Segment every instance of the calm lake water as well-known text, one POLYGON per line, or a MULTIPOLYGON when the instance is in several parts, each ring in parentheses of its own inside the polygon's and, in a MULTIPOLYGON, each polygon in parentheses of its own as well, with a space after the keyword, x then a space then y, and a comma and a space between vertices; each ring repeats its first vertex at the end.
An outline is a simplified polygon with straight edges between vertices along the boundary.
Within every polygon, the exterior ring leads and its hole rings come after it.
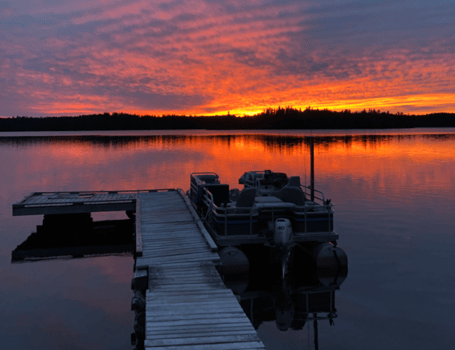
MULTIPOLYGON (((40 216, 12 217, 12 204, 33 191, 106 190, 168 188, 189 189, 189 173, 197 171, 216 171, 224 183, 237 188, 239 178, 245 171, 270 169, 301 177, 303 183, 309 184, 310 165, 307 135, 315 136, 315 159, 316 185, 335 206, 335 227, 340 236, 338 243, 347 253, 349 261, 349 275, 336 293, 337 319, 332 327, 326 319, 319 322, 319 349, 446 349, 454 347, 455 281, 454 255, 455 249, 455 129, 415 129, 411 130, 366 131, 280 132, 263 131, 247 132, 107 132, 85 133, 0 133, 0 336, 2 349, 132 349, 129 336, 133 331, 134 314, 130 309, 133 260, 131 256, 104 257, 11 264, 11 252, 30 235, 43 220, 40 216)), ((300 330, 279 331, 271 320, 259 325, 258 334, 268 349, 314 349, 314 331, 310 323, 300 330)), ((96 214, 95 219, 116 218, 120 214, 96 214)))

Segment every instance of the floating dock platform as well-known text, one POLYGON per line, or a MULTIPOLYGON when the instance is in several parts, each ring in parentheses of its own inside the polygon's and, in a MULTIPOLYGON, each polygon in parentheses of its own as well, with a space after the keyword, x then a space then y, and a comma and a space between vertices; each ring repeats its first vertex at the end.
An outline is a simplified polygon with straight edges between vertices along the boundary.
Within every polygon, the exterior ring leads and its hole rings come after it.
MULTIPOLYGON (((148 191, 138 191, 89 191, 67 192, 34 192, 13 205, 13 216, 26 215, 48 215, 75 214, 96 212, 117 211, 136 211, 136 200, 139 193, 148 191)), ((152 193, 160 190, 151 190, 152 193)))

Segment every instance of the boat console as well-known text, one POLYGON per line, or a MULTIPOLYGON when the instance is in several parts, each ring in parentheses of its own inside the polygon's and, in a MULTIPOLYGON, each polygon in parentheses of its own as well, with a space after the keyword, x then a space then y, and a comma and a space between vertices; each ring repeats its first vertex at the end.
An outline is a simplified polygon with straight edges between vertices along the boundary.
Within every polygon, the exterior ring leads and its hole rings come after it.
MULTIPOLYGON (((272 192, 280 189, 284 186, 288 184, 289 180, 286 174, 282 173, 276 173, 269 170, 263 171, 253 171, 245 172, 239 180, 239 184, 243 184, 245 187, 255 187, 260 191, 260 195, 271 195, 272 192)), ((299 183, 300 186, 300 180, 299 183)))

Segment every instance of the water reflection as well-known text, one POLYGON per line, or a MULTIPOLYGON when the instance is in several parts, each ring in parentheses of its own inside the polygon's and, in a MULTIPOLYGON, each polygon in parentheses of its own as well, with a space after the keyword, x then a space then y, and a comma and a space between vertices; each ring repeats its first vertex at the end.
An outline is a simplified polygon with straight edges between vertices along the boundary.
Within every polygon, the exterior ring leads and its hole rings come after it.
POLYGON ((265 322, 274 322, 279 331, 296 330, 302 330, 304 326, 310 324, 314 333, 315 348, 318 348, 318 322, 323 321, 333 325, 338 312, 335 303, 335 293, 347 277, 347 269, 318 269, 314 260, 297 246, 291 259, 289 271, 285 278, 281 278, 280 267, 275 256, 277 252, 266 248, 259 249, 255 246, 255 250, 250 249, 248 253, 251 265, 249 273, 240 275, 223 275, 224 283, 233 291, 244 311, 256 330, 265 322))
MULTIPOLYGON (((139 136, 22 136, 0 137, 0 145, 6 145, 25 146, 41 144, 74 144, 108 148, 112 147, 121 149, 121 148, 133 146, 166 146, 191 145, 201 143, 212 144, 217 143, 221 143, 229 147, 231 143, 236 143, 240 142, 245 143, 258 142, 270 149, 285 149, 309 145, 309 138, 302 135, 247 134, 233 134, 231 135, 161 135, 139 136)), ((326 147, 336 144, 353 145, 353 144, 376 145, 389 142, 393 140, 399 141, 412 140, 422 138, 426 140, 442 141, 455 140, 455 134, 388 134, 384 135, 378 134, 374 135, 345 135, 323 136, 314 136, 315 145, 326 147)))
MULTIPOLYGON (((0 146, 5 155, 2 159, 5 169, 11 169, 4 175, 15 174, 14 181, 22 186, 39 191, 78 190, 103 190, 161 188, 189 188, 188 175, 196 171, 216 171, 229 186, 237 185, 240 174, 253 169, 268 169, 300 176, 306 186, 309 173, 309 138, 301 135, 251 134, 227 135, 163 135, 141 136, 76 136, 0 137, 0 146)), ((367 198, 373 198, 373 188, 380 187, 381 192, 408 190, 408 186, 426 188, 440 182, 446 189, 453 189, 452 175, 433 170, 434 165, 453 166, 452 161, 455 157, 455 134, 434 134, 430 135, 410 134, 406 135, 359 135, 315 136, 315 162, 317 186, 331 198, 337 209, 340 202, 335 196, 339 193, 343 199, 350 196, 346 191, 351 189, 367 198), (335 186, 336 178, 344 182, 335 186)), ((398 197, 405 197, 402 192, 398 197)))
MULTIPOLYGON (((10 348, 60 348, 64 345, 87 349, 126 348, 121 342, 129 339, 133 318, 130 308, 132 259, 111 258, 81 259, 34 264, 9 264, 12 250, 26 238, 38 223, 34 217, 11 217, 11 204, 33 191, 105 190, 189 187, 189 173, 197 171, 215 171, 232 187, 238 187, 238 177, 250 169, 269 169, 301 176, 303 184, 309 171, 308 149, 304 135, 276 135, 190 136, 72 137, 0 138, 0 158, 2 163, 0 216, 2 225, 0 252, 5 262, 1 267, 0 300, 4 301, 0 323, 3 344, 10 348), (25 337, 18 324, 28 326, 25 337), (54 283, 54 276, 59 276, 59 283, 54 283), (80 334, 79 338, 66 334, 80 334)), ((315 152, 316 184, 335 205, 335 229, 340 235, 339 243, 350 257, 349 278, 336 293, 337 327, 328 327, 329 319, 319 320, 320 347, 354 349, 450 348, 453 344, 452 315, 447 310, 453 309, 454 271, 449 268, 455 245, 453 211, 455 207, 455 137, 452 129, 445 135, 391 135, 315 136, 315 152)), ((238 281, 239 296, 246 291, 266 291, 269 298, 266 305, 271 305, 270 321, 259 322, 259 332, 268 349, 300 349, 305 330, 281 332, 272 328, 276 324, 272 281, 262 282, 253 290, 255 276, 250 275, 246 285, 238 281)), ((300 275, 294 273, 288 284, 293 305, 283 302, 284 310, 295 310, 289 329, 296 326, 298 300, 293 289, 300 275)), ((310 278, 309 288, 323 282, 310 278)), ((279 300, 289 301, 287 291, 279 300)), ((315 275, 304 269, 303 275, 315 275)), ((314 322, 306 320, 306 325, 313 326, 314 322)), ((281 286, 276 278, 276 289, 281 286)), ((326 317, 325 311, 317 316, 326 317)), ((359 134, 371 131, 359 130, 359 134)))
POLYGON ((45 215, 42 225, 36 225, 36 232, 31 233, 24 242, 19 245, 12 252, 11 263, 39 261, 42 260, 93 257, 116 255, 131 255, 134 251, 134 243, 133 239, 134 229, 134 220, 115 220, 93 221, 89 213, 86 214, 56 215, 45 215))

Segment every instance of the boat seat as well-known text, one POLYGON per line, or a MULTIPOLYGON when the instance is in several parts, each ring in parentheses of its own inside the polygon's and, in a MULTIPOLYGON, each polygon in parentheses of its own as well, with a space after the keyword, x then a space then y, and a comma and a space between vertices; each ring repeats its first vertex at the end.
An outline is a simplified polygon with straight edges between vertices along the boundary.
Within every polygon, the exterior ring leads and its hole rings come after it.
POLYGON ((269 179, 263 179, 259 180, 260 187, 261 186, 266 186, 267 189, 267 186, 272 186, 272 181, 269 179))
POLYGON ((253 176, 254 180, 258 179, 262 179, 264 178, 264 174, 262 173, 253 173, 253 176))
POLYGON ((245 172, 239 179, 239 184, 242 184, 246 186, 253 186, 256 184, 256 180, 260 179, 259 180, 264 178, 264 174, 263 173, 251 172, 245 172))
POLYGON ((247 207, 252 207, 254 203, 256 195, 257 195, 257 189, 255 188, 249 187, 251 188, 246 188, 241 191, 238 198, 236 203, 236 207, 240 208, 247 207))
POLYGON ((204 187, 212 194, 214 203, 216 206, 220 206, 223 204, 229 203, 229 185, 227 184, 221 184, 214 183, 210 184, 205 184, 204 187))
POLYGON ((305 203, 305 196, 301 188, 300 187, 292 186, 284 186, 281 190, 277 191, 274 191, 272 195, 280 199, 284 202, 292 203, 296 205, 304 205, 305 203))
POLYGON ((300 187, 300 176, 291 176, 288 181, 288 182, 284 187, 288 186, 299 187, 300 187))

